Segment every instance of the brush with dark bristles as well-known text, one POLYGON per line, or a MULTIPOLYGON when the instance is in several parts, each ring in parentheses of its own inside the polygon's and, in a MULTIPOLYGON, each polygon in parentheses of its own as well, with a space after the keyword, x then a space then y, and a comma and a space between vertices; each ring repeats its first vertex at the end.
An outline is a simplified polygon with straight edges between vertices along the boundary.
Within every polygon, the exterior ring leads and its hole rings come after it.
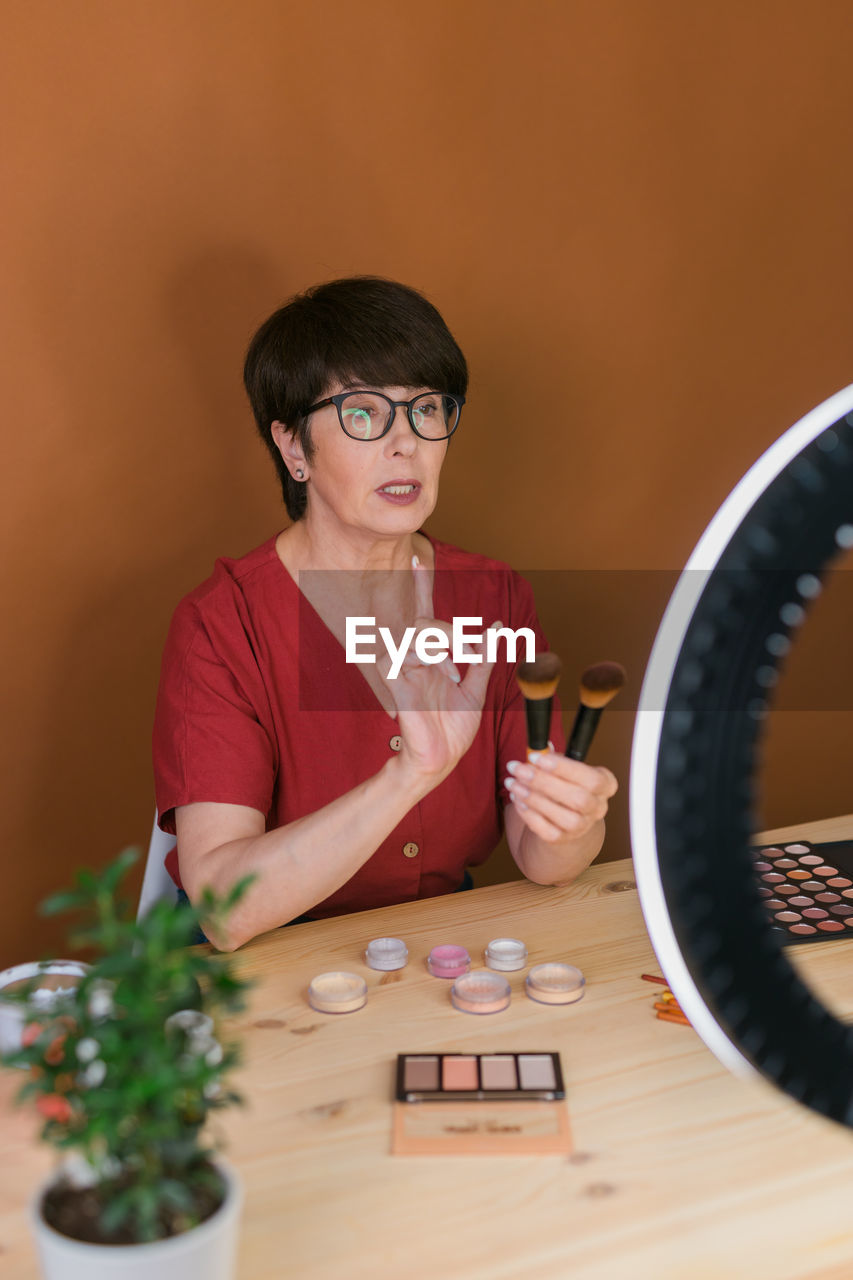
POLYGON ((548 747, 553 695, 556 690, 562 667, 560 658, 552 652, 546 652, 538 655, 533 662, 524 663, 519 666, 516 678, 525 700, 527 722, 528 752, 546 751, 548 747))
POLYGON ((585 759, 597 727, 602 711, 624 685, 627 673, 619 663, 604 661, 589 667, 582 673, 580 685, 580 703, 565 753, 568 757, 580 761, 585 759))

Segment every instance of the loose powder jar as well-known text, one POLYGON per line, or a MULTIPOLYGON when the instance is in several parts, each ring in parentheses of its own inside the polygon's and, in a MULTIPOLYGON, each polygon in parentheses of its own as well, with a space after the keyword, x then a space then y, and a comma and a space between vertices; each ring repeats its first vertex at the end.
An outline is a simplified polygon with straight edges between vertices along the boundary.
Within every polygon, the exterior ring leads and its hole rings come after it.
POLYGON ((511 990, 509 982, 498 974, 482 970, 467 973, 456 979, 451 988, 450 996, 454 1007, 467 1013, 476 1014, 489 1014, 503 1011, 509 1006, 511 998, 511 990))
POLYGON ((432 948, 428 956, 427 965, 430 973, 436 976, 449 979, 456 978, 469 971, 471 966, 470 954, 462 945, 444 944, 432 948))
POLYGON ((388 971, 402 968, 406 965, 408 958, 408 951, 404 941, 397 938, 384 937, 371 940, 368 945, 365 954, 365 959, 368 966, 376 970, 388 971))
POLYGON ((367 984, 360 976, 345 972, 326 972, 313 977, 308 989, 308 1002, 317 1011, 333 1014, 349 1013, 362 1008, 367 1002, 367 984))
POLYGON ((584 994, 585 980, 581 971, 573 965, 559 962, 549 962, 531 967, 526 980, 526 993, 533 1000, 547 1004, 569 1004, 580 1000, 584 994))
POLYGON ((502 971, 514 971, 523 968, 527 961, 527 948, 523 941, 512 938, 499 938, 491 940, 485 951, 485 962, 490 969, 502 971))

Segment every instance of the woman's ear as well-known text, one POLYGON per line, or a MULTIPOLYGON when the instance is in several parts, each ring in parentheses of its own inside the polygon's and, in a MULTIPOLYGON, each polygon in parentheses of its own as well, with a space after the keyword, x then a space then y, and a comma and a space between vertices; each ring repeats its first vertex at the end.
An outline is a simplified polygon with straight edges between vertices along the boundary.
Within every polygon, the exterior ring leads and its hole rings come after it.
POLYGON ((308 477, 308 470, 303 449, 296 433, 287 428, 282 422, 276 420, 271 423, 271 434, 284 462, 294 479, 303 483, 308 477))

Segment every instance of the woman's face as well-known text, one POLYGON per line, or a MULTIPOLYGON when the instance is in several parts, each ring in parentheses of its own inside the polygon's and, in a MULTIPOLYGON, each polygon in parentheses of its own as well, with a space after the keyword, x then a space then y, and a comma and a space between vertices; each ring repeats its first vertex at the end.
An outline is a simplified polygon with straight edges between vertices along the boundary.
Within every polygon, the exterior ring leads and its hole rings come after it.
MULTIPOLYGON (((329 405, 312 413, 311 436, 314 450, 311 462, 304 465, 309 476, 306 520, 312 524, 332 524, 389 538, 418 530, 437 504, 439 475, 447 452, 448 440, 423 440, 413 431, 404 408, 397 406, 389 432, 376 439, 353 439, 342 431, 336 406, 329 405)), ((411 401, 430 387, 375 387, 393 401, 411 401)), ((325 394, 332 395, 352 388, 335 385, 325 394)))

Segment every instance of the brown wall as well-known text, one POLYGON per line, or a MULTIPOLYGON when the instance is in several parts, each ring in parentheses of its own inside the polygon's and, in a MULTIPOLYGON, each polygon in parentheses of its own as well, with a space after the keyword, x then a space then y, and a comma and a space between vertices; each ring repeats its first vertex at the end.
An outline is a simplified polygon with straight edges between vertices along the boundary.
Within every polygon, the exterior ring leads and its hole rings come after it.
MULTIPOLYGON (((252 428, 239 383, 242 352, 256 324, 295 289, 344 273, 377 272, 421 286, 445 312, 470 360, 474 382, 431 529, 448 540, 504 558, 524 570, 584 570, 576 602, 545 586, 542 614, 559 622, 551 643, 581 665, 605 656, 624 658, 637 685, 661 604, 661 574, 645 573, 635 589, 607 570, 676 570, 722 498, 755 456, 804 411, 853 379, 853 302, 850 17, 848 1, 729 0, 708 6, 673 0, 434 0, 427 6, 380 0, 109 3, 6 5, 0 64, 7 225, 2 239, 3 565, 4 881, 0 965, 58 949, 59 929, 35 918, 35 903, 82 863, 103 863, 125 844, 147 840, 153 801, 148 744, 161 643, 176 600, 208 573, 216 555, 245 552, 284 523, 271 469, 252 428)), ((764 790, 768 822, 851 810, 847 768, 838 764, 851 716, 797 713, 774 720, 764 790)), ((625 708, 606 719, 596 753, 626 779, 632 715, 625 708)), ((614 808, 608 854, 627 853, 625 787, 614 808)), ((824 628, 828 644, 844 635, 837 619, 824 628)))

